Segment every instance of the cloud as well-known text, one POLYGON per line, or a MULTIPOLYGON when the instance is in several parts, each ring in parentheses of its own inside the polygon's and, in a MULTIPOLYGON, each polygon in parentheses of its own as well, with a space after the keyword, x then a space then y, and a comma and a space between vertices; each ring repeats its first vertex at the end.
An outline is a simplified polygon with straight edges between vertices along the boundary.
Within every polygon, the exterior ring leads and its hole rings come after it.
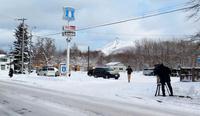
POLYGON ((14 41, 15 40, 13 34, 14 36, 14 30, 13 32, 9 30, 0 29, 0 42, 1 40, 0 45, 1 46, 0 49, 2 49, 8 51, 12 45, 14 41))
MULTIPOLYGON (((116 0, 69 0, 65 1, 61 0, 17 0, 1 0, 4 1, 0 5, 0 30, 4 30, 6 34, 0 34, 0 39, 2 40, 5 38, 10 41, 0 42, 0 44, 5 44, 10 45, 13 38, 13 29, 20 23, 15 21, 14 22, 14 18, 21 18, 23 17, 29 19, 25 22, 30 26, 35 26, 38 28, 36 30, 32 30, 38 35, 45 35, 49 33, 54 33, 61 32, 62 26, 68 23, 62 19, 63 13, 62 7, 66 6, 70 6, 76 9, 75 15, 76 20, 70 24, 77 26, 77 28, 81 28, 118 21, 128 19, 135 17, 141 16, 147 13, 160 9, 159 12, 165 11, 174 8, 182 7, 184 2, 186 2, 189 0, 144 0, 116 0)), ((94 49, 101 48, 109 42, 114 40, 117 37, 124 40, 135 40, 136 38, 140 39, 144 37, 158 37, 154 35, 187 34, 191 34, 195 32, 200 28, 196 24, 191 21, 187 21, 185 17, 184 12, 178 12, 170 14, 141 20, 129 22, 121 24, 104 27, 96 28, 95 29, 77 32, 77 36, 71 41, 74 42, 81 43, 83 47, 83 45, 90 45, 94 49)), ((50 36, 50 37, 55 39, 58 49, 66 48, 66 43, 65 38, 60 35, 50 36)))

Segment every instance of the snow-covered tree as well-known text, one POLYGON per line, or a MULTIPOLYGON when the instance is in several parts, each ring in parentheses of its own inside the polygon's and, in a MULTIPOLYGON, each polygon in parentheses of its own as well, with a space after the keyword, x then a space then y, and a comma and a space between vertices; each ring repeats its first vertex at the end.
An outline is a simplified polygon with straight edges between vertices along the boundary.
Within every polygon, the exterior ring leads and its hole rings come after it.
POLYGON ((28 48, 29 39, 27 25, 26 25, 22 23, 20 23, 18 27, 15 30, 15 31, 14 35, 16 40, 14 42, 14 48, 12 52, 12 53, 14 57, 14 62, 13 60, 14 66, 14 70, 17 72, 23 73, 21 72, 22 64, 23 63, 24 65, 23 64, 24 68, 25 69, 26 69, 28 64, 30 60, 29 53, 29 46, 28 48), (22 50, 23 52, 24 57, 23 60, 24 62, 22 62, 22 54, 22 50), (24 40, 24 45, 23 42, 23 38, 24 40), (24 38, 23 36, 24 33, 24 38), (23 47, 23 50, 22 49, 23 47))

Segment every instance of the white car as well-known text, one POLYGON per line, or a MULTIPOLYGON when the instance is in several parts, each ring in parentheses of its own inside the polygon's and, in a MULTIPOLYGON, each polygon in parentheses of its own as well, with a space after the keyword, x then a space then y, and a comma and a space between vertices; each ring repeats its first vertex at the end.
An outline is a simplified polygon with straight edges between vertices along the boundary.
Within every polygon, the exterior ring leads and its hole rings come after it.
POLYGON ((154 68, 145 68, 143 71, 143 75, 148 76, 154 76, 154 68))
POLYGON ((59 76, 59 73, 57 68, 53 67, 46 66, 40 69, 39 70, 37 73, 37 75, 44 76, 59 76))

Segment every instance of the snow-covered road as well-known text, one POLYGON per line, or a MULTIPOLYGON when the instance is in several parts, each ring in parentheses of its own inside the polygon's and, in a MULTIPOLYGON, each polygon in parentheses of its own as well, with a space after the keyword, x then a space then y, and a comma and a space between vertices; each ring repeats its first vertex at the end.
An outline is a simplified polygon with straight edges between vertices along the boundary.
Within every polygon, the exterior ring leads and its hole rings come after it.
POLYGON ((151 107, 151 105, 144 105, 140 104, 128 103, 100 98, 74 94, 55 91, 56 90, 51 90, 19 84, 8 82, 0 81, 0 116, 57 116, 134 116, 132 115, 139 116, 194 116, 198 116, 200 115, 190 112, 183 111, 180 109, 175 109, 163 107, 151 107))

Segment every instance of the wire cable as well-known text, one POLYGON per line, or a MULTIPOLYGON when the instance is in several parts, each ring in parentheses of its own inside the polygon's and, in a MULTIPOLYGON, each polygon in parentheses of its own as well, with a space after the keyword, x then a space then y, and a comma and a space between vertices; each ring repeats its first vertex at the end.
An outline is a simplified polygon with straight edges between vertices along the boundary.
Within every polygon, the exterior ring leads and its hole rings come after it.
POLYGON ((90 26, 85 28, 82 28, 75 31, 81 31, 90 29, 94 29, 95 28, 108 26, 118 24, 127 22, 137 20, 144 19, 157 16, 171 13, 180 11, 188 9, 190 7, 186 7, 182 8, 169 11, 159 13, 147 15, 134 18, 120 21, 115 22, 111 23, 103 24, 94 26, 90 26))
MULTIPOLYGON (((180 8, 176 9, 163 12, 151 14, 146 15, 133 18, 125 20, 118 21, 109 23, 102 24, 93 26, 87 26, 89 27, 81 28, 74 31, 82 31, 96 28, 108 26, 119 24, 132 21, 140 20, 149 18, 158 16, 166 14, 168 14, 180 11, 186 10, 191 7, 182 7, 184 8, 180 8)), ((51 36, 60 34, 63 32, 59 32, 59 33, 50 34, 44 35, 42 36, 51 36)))

